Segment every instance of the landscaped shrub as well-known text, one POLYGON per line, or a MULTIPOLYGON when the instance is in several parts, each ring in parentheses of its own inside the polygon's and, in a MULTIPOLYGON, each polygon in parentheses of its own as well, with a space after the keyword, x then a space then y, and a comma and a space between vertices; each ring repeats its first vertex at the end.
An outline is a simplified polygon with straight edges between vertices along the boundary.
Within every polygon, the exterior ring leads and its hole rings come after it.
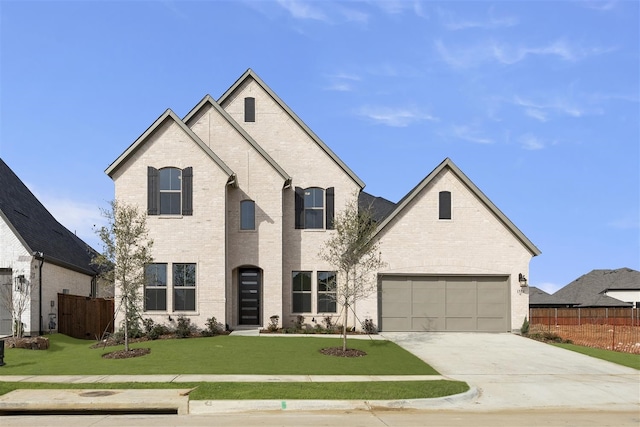
POLYGON ((170 333, 169 328, 165 326, 160 324, 155 324, 152 328, 147 335, 148 339, 154 340, 158 339, 160 336, 169 334, 170 333))
POLYGON ((301 332, 305 317, 301 315, 297 315, 295 320, 293 321, 294 323, 294 329, 301 332))
POLYGON ((372 319, 365 319, 362 323, 362 327, 364 332, 368 334, 375 334, 377 331, 375 324, 374 324, 372 319))
POLYGON ((191 320, 181 315, 177 319, 177 324, 175 333, 178 338, 185 338, 189 337, 194 334, 197 330, 196 326, 191 324, 191 320))
POLYGON ((215 317, 207 318, 206 324, 205 322, 206 328, 202 331, 202 335, 207 336, 213 336, 220 335, 224 330, 223 326, 215 317))
POLYGON ((523 335, 527 335, 529 332, 530 324, 526 316, 525 316, 523 324, 521 328, 521 334, 523 335))

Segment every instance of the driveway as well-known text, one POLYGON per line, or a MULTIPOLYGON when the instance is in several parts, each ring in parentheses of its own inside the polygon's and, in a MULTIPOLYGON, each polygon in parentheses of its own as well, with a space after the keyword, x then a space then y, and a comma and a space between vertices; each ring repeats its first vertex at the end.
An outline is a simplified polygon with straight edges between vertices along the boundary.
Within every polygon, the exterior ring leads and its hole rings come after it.
POLYGON ((383 336, 423 359, 443 375, 453 379, 465 381, 471 386, 476 386, 481 393, 474 403, 457 402, 453 405, 458 409, 485 410, 531 408, 581 408, 594 410, 633 411, 640 410, 640 371, 511 334, 455 333, 434 333, 417 332, 413 333, 382 333, 383 336))

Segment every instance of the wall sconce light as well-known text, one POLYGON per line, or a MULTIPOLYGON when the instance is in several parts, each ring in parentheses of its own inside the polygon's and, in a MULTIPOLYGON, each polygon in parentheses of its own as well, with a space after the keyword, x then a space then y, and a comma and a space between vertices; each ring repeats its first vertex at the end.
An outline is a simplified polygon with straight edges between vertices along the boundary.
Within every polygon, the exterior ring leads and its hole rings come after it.
POLYGON ((519 282, 521 287, 526 287, 527 285, 527 280, 525 276, 521 273, 519 273, 519 282))
POLYGON ((25 277, 24 275, 20 275, 15 278, 15 291, 22 292, 24 287, 25 281, 25 277))

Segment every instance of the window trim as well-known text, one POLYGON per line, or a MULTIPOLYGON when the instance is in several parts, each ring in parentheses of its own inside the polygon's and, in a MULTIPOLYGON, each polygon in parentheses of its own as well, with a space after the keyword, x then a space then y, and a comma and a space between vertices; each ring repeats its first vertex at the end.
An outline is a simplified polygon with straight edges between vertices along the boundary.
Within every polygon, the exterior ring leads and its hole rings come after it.
POLYGON ((256 112, 255 106, 256 107, 255 97, 245 97, 244 100, 244 122, 255 122, 256 116, 255 114, 256 112))

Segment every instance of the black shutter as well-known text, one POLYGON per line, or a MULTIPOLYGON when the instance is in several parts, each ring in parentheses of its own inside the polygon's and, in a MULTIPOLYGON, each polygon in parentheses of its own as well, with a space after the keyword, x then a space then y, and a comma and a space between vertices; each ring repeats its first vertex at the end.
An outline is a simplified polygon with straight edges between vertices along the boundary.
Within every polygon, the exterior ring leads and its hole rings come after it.
POLYGON ((188 167, 182 170, 182 215, 193 215, 193 199, 192 195, 193 191, 193 174, 192 167, 188 167))
POLYGON ((251 97, 246 97, 244 100, 244 108, 245 122, 255 122, 255 98, 251 97))
POLYGON ((299 187, 295 187, 295 229, 304 229, 304 189, 299 187))
POLYGON ((159 195, 159 191, 158 170, 152 167, 148 167, 148 210, 147 208, 148 215, 158 215, 159 195))
POLYGON ((439 219, 451 219, 451 193, 448 191, 441 191, 439 194, 439 219))
POLYGON ((325 193, 326 195, 326 229, 334 229, 334 186, 326 189, 325 193))

